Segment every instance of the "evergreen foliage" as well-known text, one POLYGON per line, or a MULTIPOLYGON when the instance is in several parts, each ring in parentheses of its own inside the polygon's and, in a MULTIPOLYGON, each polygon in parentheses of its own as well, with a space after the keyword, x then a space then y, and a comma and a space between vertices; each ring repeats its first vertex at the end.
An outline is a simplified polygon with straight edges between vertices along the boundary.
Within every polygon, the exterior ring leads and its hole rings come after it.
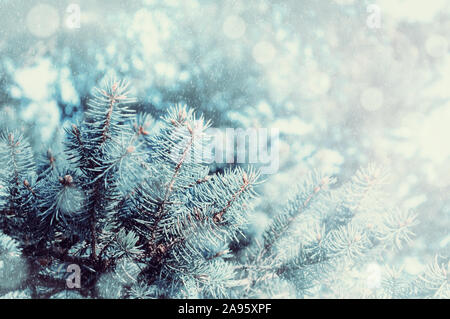
MULTIPOLYGON (((340 296, 335 292, 348 272, 361 267, 369 261, 382 262, 387 249, 399 249, 413 237, 412 228, 416 223, 416 215, 386 205, 382 192, 386 175, 380 167, 372 165, 357 172, 351 181, 338 186, 335 178, 314 172, 302 182, 285 208, 274 218, 261 237, 245 241, 246 236, 252 237, 245 229, 256 193, 255 188, 261 181, 259 172, 251 168, 245 170, 239 167, 216 173, 209 172, 208 136, 205 132, 211 123, 184 106, 176 105, 169 110, 157 127, 149 115, 135 113, 129 106, 133 102, 126 82, 108 81, 101 89, 95 89, 83 121, 66 128, 64 143, 54 146, 35 160, 27 140, 20 132, 4 131, 0 137, 0 294, 5 298, 173 298, 286 297, 318 296, 319 291, 330 297, 340 296), (81 288, 69 289, 66 282, 68 266, 74 264, 81 268, 81 288)), ((401 271, 389 268, 380 283, 369 295, 375 297, 449 297, 448 261, 437 260, 418 278, 405 278, 401 271)))

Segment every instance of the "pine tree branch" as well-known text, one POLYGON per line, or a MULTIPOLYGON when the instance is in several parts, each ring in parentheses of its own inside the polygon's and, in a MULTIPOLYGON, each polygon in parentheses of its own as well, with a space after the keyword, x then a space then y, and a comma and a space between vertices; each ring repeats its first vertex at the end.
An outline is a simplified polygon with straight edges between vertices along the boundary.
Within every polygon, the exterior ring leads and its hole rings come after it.
POLYGON ((225 207, 215 214, 214 215, 213 219, 215 223, 219 223, 222 220, 223 216, 227 210, 236 200, 247 188, 250 184, 246 173, 244 172, 242 179, 243 179, 243 185, 242 185, 237 193, 233 194, 232 198, 228 201, 225 207))
POLYGON ((173 190, 174 183, 186 158, 186 157, 190 150, 193 144, 195 135, 191 128, 190 132, 191 134, 190 139, 185 148, 179 161, 175 167, 174 172, 164 194, 163 201, 159 204, 159 209, 156 215, 156 220, 152 229, 151 234, 151 238, 152 236, 151 242, 154 242, 156 235, 156 231, 158 227, 160 222, 164 216, 164 210, 168 200, 173 190))
POLYGON ((19 145, 20 141, 15 142, 14 139, 14 135, 13 133, 9 133, 8 136, 10 151, 11 160, 12 162, 14 179, 17 186, 21 185, 20 184, 19 177, 18 166, 16 156, 16 152, 15 150, 18 145, 19 145))
POLYGON ((118 88, 118 83, 114 82, 111 89, 113 93, 109 94, 104 90, 100 90, 102 94, 109 99, 109 103, 108 110, 105 121, 103 126, 102 137, 101 141, 100 146, 107 140, 111 122, 112 112, 113 114, 115 104, 123 100, 127 99, 127 95, 116 95, 116 92, 118 88))
POLYGON ((256 263, 260 264, 262 260, 275 244, 289 229, 292 224, 299 215, 309 207, 312 200, 317 197, 320 192, 329 185, 331 181, 328 177, 323 177, 319 182, 312 190, 302 204, 294 213, 290 213, 286 221, 283 222, 281 229, 280 229, 272 235, 270 242, 266 243, 263 248, 258 255, 256 259, 256 263))

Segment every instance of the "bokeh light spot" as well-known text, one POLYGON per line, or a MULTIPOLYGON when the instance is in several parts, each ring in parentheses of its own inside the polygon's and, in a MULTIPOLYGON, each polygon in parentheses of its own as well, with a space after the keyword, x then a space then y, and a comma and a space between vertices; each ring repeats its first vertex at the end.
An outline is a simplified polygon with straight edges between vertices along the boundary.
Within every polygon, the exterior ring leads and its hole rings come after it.
POLYGON ((233 39, 237 39, 243 36, 245 32, 246 28, 246 25, 243 19, 238 16, 230 16, 225 19, 223 26, 224 35, 225 34, 228 38, 233 39))
POLYGON ((255 61, 261 64, 265 64, 271 62, 275 56, 275 49, 271 43, 264 41, 263 41, 256 44, 253 49, 253 57, 255 61))
POLYGON ((31 9, 28 13, 26 20, 26 24, 28 29, 31 33, 37 37, 41 38, 45 38, 50 36, 56 32, 59 26, 60 19, 59 15, 57 11, 53 6, 46 4, 38 4, 31 9))

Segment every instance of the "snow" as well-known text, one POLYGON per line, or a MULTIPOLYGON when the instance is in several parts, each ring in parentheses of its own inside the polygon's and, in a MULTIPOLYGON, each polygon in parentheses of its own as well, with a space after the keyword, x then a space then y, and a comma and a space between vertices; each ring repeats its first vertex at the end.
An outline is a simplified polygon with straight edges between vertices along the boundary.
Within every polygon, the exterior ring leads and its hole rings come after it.
POLYGON ((423 0, 398 0, 394 1, 390 0, 378 0, 377 3, 381 9, 382 15, 386 14, 392 17, 397 20, 401 21, 416 22, 431 22, 434 17, 439 13, 445 11, 449 4, 447 0, 436 0, 424 2, 423 0))
POLYGON ((224 34, 229 38, 235 40, 241 38, 245 33, 246 27, 245 22, 241 17, 233 15, 226 17, 223 27, 224 34))
POLYGON ((431 57, 435 58, 439 58, 444 56, 448 54, 449 46, 449 42, 447 38, 439 34, 431 34, 427 39, 425 45, 426 51, 431 57))
POLYGON ((449 145, 450 127, 450 102, 445 105, 435 110, 423 120, 419 119, 417 135, 415 137, 416 140, 414 142, 418 144, 422 155, 427 158, 438 164, 450 161, 450 149, 449 145))
POLYGON ((37 37, 41 38, 45 38, 49 37, 55 33, 59 27, 60 23, 60 19, 59 14, 56 8, 48 4, 38 4, 31 9, 28 13, 26 19, 26 24, 29 32, 37 37))
POLYGON ((269 42, 265 41, 261 41, 256 44, 253 49, 252 53, 255 60, 257 62, 261 64, 266 64, 270 62, 274 59, 276 52, 276 51, 273 45, 269 42))
POLYGON ((290 117, 292 118, 281 118, 276 120, 272 125, 272 127, 278 127, 280 130, 280 134, 300 135, 304 135, 310 133, 313 129, 313 125, 307 123, 298 118, 294 117, 290 117))
POLYGON ((61 95, 62 101, 68 104, 73 104, 75 105, 79 103, 79 97, 69 77, 70 75, 70 71, 68 68, 64 68, 66 69, 61 70, 60 79, 60 85, 61 95))
POLYGON ((17 70, 15 74, 15 80, 18 85, 22 90, 25 97, 34 100, 39 101, 47 99, 51 95, 50 87, 54 82, 56 80, 57 74, 49 59, 42 59, 34 66, 22 68, 17 70))
POLYGON ((364 89, 362 93, 360 98, 361 106, 368 111, 375 111, 379 109, 383 106, 383 92, 378 88, 374 87, 371 87, 364 89))

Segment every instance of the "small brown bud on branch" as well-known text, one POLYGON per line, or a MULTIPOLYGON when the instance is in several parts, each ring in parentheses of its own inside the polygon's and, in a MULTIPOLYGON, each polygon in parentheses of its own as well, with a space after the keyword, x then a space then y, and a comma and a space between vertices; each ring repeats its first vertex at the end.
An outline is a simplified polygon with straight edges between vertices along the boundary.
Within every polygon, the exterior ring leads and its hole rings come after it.
POLYGON ((221 212, 217 213, 213 216, 213 220, 216 224, 222 221, 223 217, 223 216, 225 212, 223 209, 221 212))
POLYGON ((139 126, 139 134, 145 135, 149 135, 149 132, 146 131, 143 126, 139 126))
POLYGON ((180 120, 183 121, 184 121, 185 117, 186 119, 187 114, 185 109, 181 110, 180 109, 179 116, 180 120))
POLYGON ((245 171, 243 174, 243 178, 242 176, 244 184, 248 184, 249 183, 247 174, 246 173, 245 171))
POLYGON ((209 181, 212 177, 211 175, 209 175, 205 176, 203 179, 199 179, 195 182, 198 184, 209 181))
POLYGON ((167 249, 167 247, 162 244, 161 244, 159 245, 158 245, 156 249, 157 249, 157 253, 161 255, 164 255, 166 253, 167 249))
POLYGON ((220 251, 215 254, 214 257, 216 258, 224 255, 230 252, 230 251, 229 249, 225 249, 225 250, 220 251))
POLYGON ((70 175, 65 175, 64 178, 60 177, 59 180, 62 185, 67 186, 73 183, 73 177, 70 175))
POLYGON ((192 128, 189 124, 187 124, 187 128, 191 135, 192 136, 194 132, 192 128))

